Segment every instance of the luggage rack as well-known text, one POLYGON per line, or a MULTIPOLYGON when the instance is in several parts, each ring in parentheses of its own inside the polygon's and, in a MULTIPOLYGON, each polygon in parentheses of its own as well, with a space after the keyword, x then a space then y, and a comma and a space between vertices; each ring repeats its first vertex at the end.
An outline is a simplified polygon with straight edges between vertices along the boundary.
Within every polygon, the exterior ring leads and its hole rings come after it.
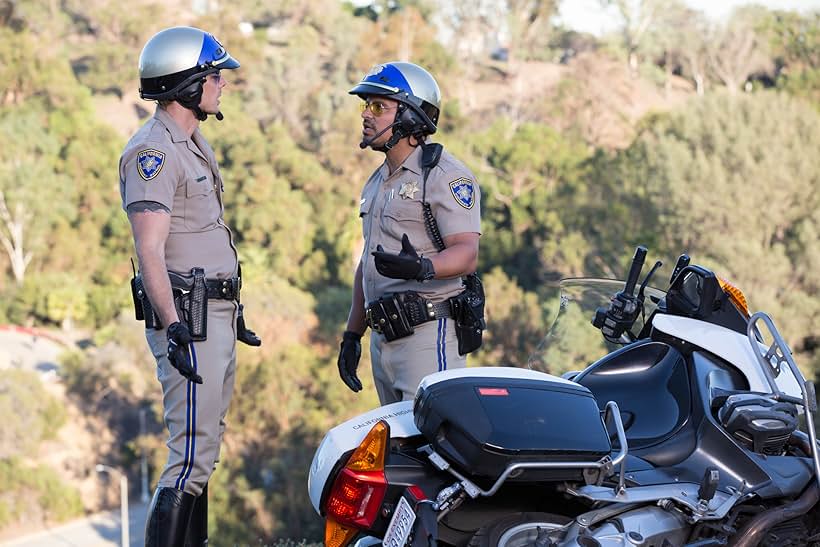
POLYGON ((439 496, 447 491, 447 500, 437 500, 438 504, 443 505, 462 490, 472 498, 494 495, 512 474, 518 471, 542 469, 592 469, 609 474, 616 466, 620 466, 618 484, 614 490, 616 496, 625 493, 625 467, 628 448, 625 431, 618 406, 614 400, 606 403, 604 424, 610 415, 614 422, 620 447, 618 454, 613 458, 608 455, 595 462, 583 461, 571 462, 524 462, 509 464, 489 489, 484 490, 457 471, 440 455, 430 445, 420 446, 419 451, 425 453, 433 465, 441 471, 447 471, 459 480, 458 487, 445 489, 439 496))
POLYGON ((774 399, 800 405, 805 408, 806 424, 810 441, 816 481, 820 486, 820 460, 814 424, 814 416, 817 411, 817 404, 815 388, 814 384, 803 377, 793 358, 789 347, 782 337, 769 316, 763 312, 757 312, 750 317, 747 329, 747 335, 754 353, 769 384, 774 399), (800 386, 802 398, 794 397, 783 392, 777 384, 775 379, 785 365, 789 368, 800 386), (772 343, 768 348, 760 342, 759 331, 756 325, 761 321, 765 324, 772 338, 772 343))

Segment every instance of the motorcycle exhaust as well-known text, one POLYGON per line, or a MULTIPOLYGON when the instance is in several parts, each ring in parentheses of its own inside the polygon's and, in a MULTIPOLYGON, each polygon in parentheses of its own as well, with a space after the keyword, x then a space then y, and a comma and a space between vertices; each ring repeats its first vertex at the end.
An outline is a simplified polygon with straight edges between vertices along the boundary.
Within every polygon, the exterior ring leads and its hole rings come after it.
MULTIPOLYGON (((779 523, 799 517, 811 510, 820 498, 820 489, 817 482, 813 481, 810 486, 798 499, 791 503, 764 512, 751 519, 742 530, 735 535, 736 541, 730 542, 730 547, 756 547, 763 538, 766 532, 779 523)), ((811 442, 807 435, 796 432, 790 439, 790 444, 797 446, 806 454, 812 455, 811 442)))
POLYGON ((758 545, 767 531, 774 526, 782 522, 802 516, 814 506, 820 498, 820 488, 816 483, 812 484, 801 497, 789 504, 766 511, 755 517, 739 532, 735 536, 737 540, 730 543, 730 547, 754 547, 758 545))

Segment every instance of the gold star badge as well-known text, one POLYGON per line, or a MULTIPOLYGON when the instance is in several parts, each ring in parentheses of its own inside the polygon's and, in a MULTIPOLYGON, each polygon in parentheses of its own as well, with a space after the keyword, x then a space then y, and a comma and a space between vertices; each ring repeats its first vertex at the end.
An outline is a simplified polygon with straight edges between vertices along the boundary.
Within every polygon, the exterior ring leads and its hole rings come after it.
POLYGON ((404 199, 414 199, 414 193, 420 190, 416 181, 408 182, 402 184, 398 195, 404 199))

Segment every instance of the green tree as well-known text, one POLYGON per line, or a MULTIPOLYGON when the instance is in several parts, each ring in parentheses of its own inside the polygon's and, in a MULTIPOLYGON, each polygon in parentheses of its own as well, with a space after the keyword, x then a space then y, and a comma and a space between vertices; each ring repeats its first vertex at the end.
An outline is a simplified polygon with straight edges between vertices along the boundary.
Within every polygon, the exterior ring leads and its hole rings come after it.
POLYGON ((36 373, 22 370, 10 369, 0 375, 0 412, 7 416, 16 416, 0 430, 0 461, 16 457, 25 458, 34 455, 41 442, 53 438, 66 419, 65 409, 54 397, 47 393, 36 373))
POLYGON ((736 8, 729 20, 724 24, 714 27, 707 49, 707 65, 715 78, 724 84, 731 94, 740 91, 750 76, 757 71, 766 71, 772 67, 765 38, 757 29, 766 13, 765 8, 754 6, 736 8))
POLYGON ((0 139, 5 143, 0 153, 0 240, 7 255, 14 278, 19 285, 23 283, 26 271, 35 255, 44 248, 47 231, 68 221, 73 212, 70 205, 71 189, 64 174, 58 171, 57 164, 60 152, 59 141, 46 129, 47 117, 43 112, 38 112, 32 103, 26 108, 0 108, 0 139), (49 199, 44 199, 44 195, 49 195, 49 199))
POLYGON ((793 12, 775 11, 770 13, 760 26, 761 31, 767 36, 777 69, 777 86, 810 101, 820 110, 820 12, 816 11, 805 15, 793 12))
POLYGON ((584 194, 582 180, 589 151, 583 143, 561 134, 544 124, 527 123, 515 128, 507 121, 499 120, 488 129, 470 138, 465 157, 480 156, 472 161, 481 162, 476 170, 482 190, 482 221, 491 229, 485 229, 480 258, 484 268, 500 265, 524 287, 533 287, 546 278, 556 279, 562 275, 578 273, 583 261, 583 238, 571 228, 577 209, 575 202, 584 194), (566 240, 572 241, 573 245, 561 245, 566 240))
POLYGON ((627 55, 628 65, 633 76, 637 77, 640 61, 640 52, 646 41, 651 29, 665 8, 664 3, 658 0, 600 0, 603 6, 614 5, 622 18, 621 32, 622 45, 627 55))
POLYGON ((743 96, 720 94, 693 102, 678 112, 650 117, 633 145, 611 161, 603 160, 595 199, 608 205, 598 213, 610 229, 598 236, 597 250, 613 265, 629 245, 642 242, 657 250, 657 256, 673 258, 682 251, 688 252, 695 262, 716 268, 718 274, 738 285, 746 294, 752 308, 770 311, 791 343, 800 346, 820 316, 820 304, 815 297, 820 281, 815 265, 820 254, 817 211, 820 206, 820 168, 804 151, 820 146, 820 117, 807 104, 783 94, 770 92, 743 96), (606 240, 621 242, 621 250, 607 245, 606 240))

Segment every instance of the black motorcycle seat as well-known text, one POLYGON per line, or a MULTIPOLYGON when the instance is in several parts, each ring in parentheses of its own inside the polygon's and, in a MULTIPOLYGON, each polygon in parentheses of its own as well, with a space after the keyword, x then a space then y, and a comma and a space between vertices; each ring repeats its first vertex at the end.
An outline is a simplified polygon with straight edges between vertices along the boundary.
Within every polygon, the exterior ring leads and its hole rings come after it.
MULTIPOLYGON (((574 381, 586 387, 593 393, 599 406, 603 411, 608 401, 615 401, 618 405, 624 424, 629 450, 639 450, 660 444, 680 430, 691 415, 691 396, 685 359, 678 351, 665 343, 649 340, 644 340, 630 345, 604 357, 576 376, 574 381)), ((680 447, 674 451, 680 459, 685 458, 693 447, 680 447)))

